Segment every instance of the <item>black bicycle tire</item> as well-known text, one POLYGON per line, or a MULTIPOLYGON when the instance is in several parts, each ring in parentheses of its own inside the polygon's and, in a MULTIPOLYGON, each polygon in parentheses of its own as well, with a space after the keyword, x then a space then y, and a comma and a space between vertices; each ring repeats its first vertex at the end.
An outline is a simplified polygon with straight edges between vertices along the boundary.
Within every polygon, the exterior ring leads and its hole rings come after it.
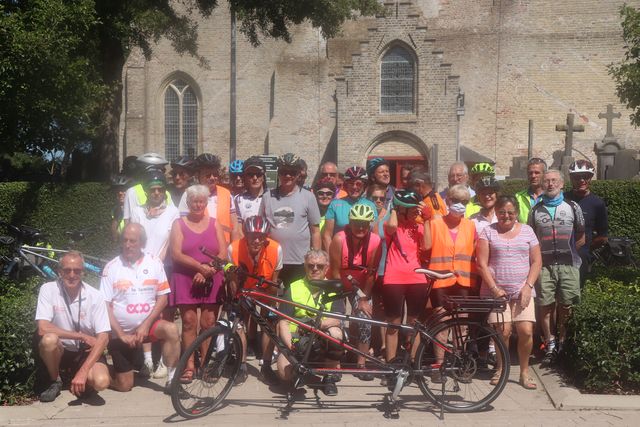
MULTIPOLYGON (((462 413, 475 412, 484 408, 496 399, 502 392, 507 382, 509 375, 510 365, 508 349, 494 329, 486 325, 465 318, 463 319, 450 319, 435 326, 428 333, 434 337, 445 328, 450 328, 454 325, 461 326, 472 326, 479 329, 477 331, 485 331, 479 336, 486 337, 493 337, 497 352, 496 356, 500 355, 503 366, 500 378, 497 383, 489 393, 483 398, 475 402, 471 402, 467 405, 456 405, 442 398, 442 393, 439 394, 430 389, 427 383, 430 380, 421 375, 415 375, 414 377, 420 389, 425 396, 438 405, 442 404, 443 407, 446 411, 454 413, 462 413)), ((416 353, 414 368, 421 369, 422 361, 424 355, 427 350, 427 345, 433 345, 423 336, 416 353)), ((445 362, 452 357, 452 353, 445 353, 445 362)), ((469 353, 469 349, 463 349, 462 352, 469 353)), ((439 391, 441 385, 437 385, 439 391)))
MULTIPOLYGON (((182 405, 180 394, 185 392, 179 378, 186 367, 189 357, 199 349, 203 341, 210 339, 215 340, 218 335, 226 332, 230 329, 219 324, 201 333, 196 339, 184 352, 177 364, 174 379, 171 386, 171 398, 172 404, 177 414, 187 419, 193 419, 205 416, 216 410, 230 392, 233 386, 242 362, 242 350, 240 338, 237 333, 230 334, 230 338, 225 344, 232 345, 232 351, 224 358, 224 363, 228 363, 228 357, 235 357, 234 364, 231 368, 231 373, 227 381, 222 390, 209 406, 205 407, 199 407, 198 413, 194 413, 191 408, 186 408, 182 405)), ((208 361, 204 361, 201 365, 206 366, 208 361)), ((194 375, 194 382, 198 380, 194 375)))

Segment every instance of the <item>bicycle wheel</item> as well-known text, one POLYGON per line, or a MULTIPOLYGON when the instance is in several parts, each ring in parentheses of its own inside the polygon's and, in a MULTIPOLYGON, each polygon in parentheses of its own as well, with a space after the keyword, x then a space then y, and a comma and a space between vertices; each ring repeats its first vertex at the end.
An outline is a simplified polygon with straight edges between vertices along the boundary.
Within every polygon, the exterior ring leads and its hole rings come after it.
POLYGON ((423 371, 422 375, 417 374, 415 378, 423 394, 437 404, 441 404, 447 411, 460 413, 480 410, 496 399, 505 387, 509 374, 510 367, 508 350, 494 329, 465 318, 463 319, 450 319, 433 327, 429 332, 432 336, 437 337, 439 333, 447 333, 447 339, 437 338, 453 351, 444 353, 444 360, 439 364, 434 351, 435 344, 423 338, 417 350, 414 367, 423 371), (496 349, 496 358, 502 362, 501 374, 495 379, 497 361, 483 361, 478 358, 478 342, 486 341, 493 338, 496 349))
POLYGON ((179 415, 185 418, 195 418, 204 416, 216 410, 231 390, 242 361, 242 349, 240 339, 237 333, 230 333, 229 328, 217 325, 201 333, 193 343, 187 348, 177 364, 175 377, 171 387, 171 399, 174 408, 179 415), (178 380, 184 370, 191 355, 195 357, 196 372, 190 384, 183 384, 178 380), (217 339, 220 334, 226 335, 224 350, 216 348, 217 339), (208 350, 202 357, 198 357, 199 349, 209 339, 208 350))

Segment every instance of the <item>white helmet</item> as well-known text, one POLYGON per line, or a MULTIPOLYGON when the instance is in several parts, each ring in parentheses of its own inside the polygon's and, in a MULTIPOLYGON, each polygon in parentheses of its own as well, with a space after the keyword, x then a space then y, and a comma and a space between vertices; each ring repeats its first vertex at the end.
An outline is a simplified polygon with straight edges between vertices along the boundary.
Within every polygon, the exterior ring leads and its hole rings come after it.
POLYGON ((148 165, 153 165, 160 166, 167 165, 169 162, 159 154, 150 152, 137 157, 136 161, 148 165))
POLYGON ((569 174, 585 173, 589 173, 594 176, 595 172, 595 169, 592 163, 588 160, 579 159, 575 161, 570 165, 569 170, 569 174))

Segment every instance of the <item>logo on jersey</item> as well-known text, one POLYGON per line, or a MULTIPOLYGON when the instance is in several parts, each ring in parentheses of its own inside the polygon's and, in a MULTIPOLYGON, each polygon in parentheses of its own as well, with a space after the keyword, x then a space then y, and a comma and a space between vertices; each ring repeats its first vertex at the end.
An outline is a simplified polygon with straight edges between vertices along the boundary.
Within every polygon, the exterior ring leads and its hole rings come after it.
POLYGON ((126 309, 128 314, 142 314, 147 313, 151 311, 151 307, 149 303, 145 303, 143 304, 128 304, 126 309))

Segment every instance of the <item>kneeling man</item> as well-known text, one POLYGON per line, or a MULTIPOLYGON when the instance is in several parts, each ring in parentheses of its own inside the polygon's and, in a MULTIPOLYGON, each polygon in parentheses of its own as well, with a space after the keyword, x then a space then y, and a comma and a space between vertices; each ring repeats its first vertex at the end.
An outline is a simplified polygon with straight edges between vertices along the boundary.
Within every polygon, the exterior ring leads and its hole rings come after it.
POLYGON ((90 390, 101 391, 109 386, 109 374, 103 353, 109 339, 108 333, 111 329, 104 299, 98 291, 82 281, 84 270, 84 260, 80 252, 72 251, 63 255, 60 260, 58 272, 59 280, 46 283, 40 288, 36 312, 37 329, 36 340, 38 353, 47 369, 51 381, 47 389, 40 394, 40 402, 52 402, 59 395, 62 387, 62 377, 71 379, 70 386, 71 393, 79 397, 90 390))
POLYGON ((178 330, 174 323, 159 318, 167 303, 170 290, 162 262, 156 257, 142 252, 146 242, 146 235, 143 227, 139 224, 130 223, 124 228, 121 239, 121 254, 108 263, 104 270, 100 287, 106 301, 112 330, 112 338, 108 347, 114 365, 115 375, 111 385, 115 390, 125 392, 132 389, 134 381, 134 362, 144 342, 162 341, 163 361, 168 369, 168 377, 164 392, 169 391, 180 351, 180 346, 178 330))
MULTIPOLYGON (((300 304, 319 309, 322 290, 311 285, 310 281, 325 279, 329 266, 329 256, 325 251, 311 249, 304 257, 305 278, 293 282, 287 291, 284 299, 300 304)), ((278 333, 283 342, 288 348, 293 349, 295 344, 306 334, 295 325, 284 318, 278 322, 278 333)), ((319 337, 315 344, 322 345, 321 353, 324 353, 324 366, 328 368, 339 368, 340 359, 343 353, 342 348, 319 337)), ((282 313, 308 324, 315 318, 315 314, 289 304, 281 305, 282 313)), ((320 329, 334 338, 342 340, 343 336, 340 319, 322 318, 320 329)), ((294 379, 293 367, 281 353, 277 361, 278 374, 282 380, 289 382, 294 379)), ((324 387, 323 392, 329 396, 337 396, 337 388, 335 383, 339 379, 333 375, 326 375, 323 379, 324 387)), ((326 311, 345 313, 345 307, 344 300, 340 300, 326 304, 326 311)))

